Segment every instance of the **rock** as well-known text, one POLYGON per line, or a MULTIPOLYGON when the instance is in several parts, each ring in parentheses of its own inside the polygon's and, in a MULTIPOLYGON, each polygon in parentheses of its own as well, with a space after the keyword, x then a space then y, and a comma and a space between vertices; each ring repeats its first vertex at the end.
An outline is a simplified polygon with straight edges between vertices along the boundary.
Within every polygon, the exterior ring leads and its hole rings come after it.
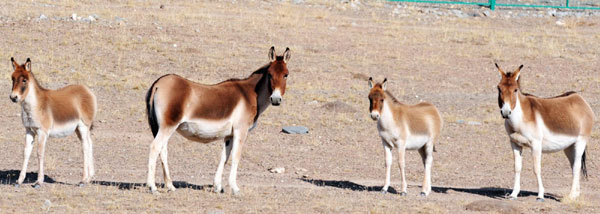
POLYGON ((482 123, 481 122, 473 121, 468 121, 469 122, 466 124, 470 125, 482 125, 482 123))
POLYGON ((293 0, 293 3, 296 4, 300 4, 304 3, 304 0, 293 0))
POLYGON ((77 14, 75 13, 73 13, 71 17, 72 20, 77 20, 78 18, 77 14))
POLYGON ((454 9, 453 11, 452 9, 452 13, 455 13, 453 14, 460 18, 467 18, 468 16, 468 15, 459 10, 454 9))
POLYGON ((285 172, 285 168, 283 167, 277 167, 268 169, 270 171, 268 172, 280 174, 285 172))
POLYGON ((43 204, 42 209, 44 209, 48 210, 51 206, 52 204, 50 200, 46 199, 43 204))
POLYGON ((315 106, 319 104, 320 103, 316 100, 314 100, 307 103, 307 104, 311 106, 315 106))
POLYGON ((460 119, 456 121, 456 123, 461 124, 465 123, 465 121, 461 119, 460 119))
POLYGON ((566 24, 563 20, 559 20, 555 22, 557 23, 556 24, 560 26, 565 26, 566 24))
POLYGON ((486 10, 482 12, 484 16, 489 17, 491 16, 491 12, 488 10, 486 10))
POLYGON ((473 211, 479 211, 493 213, 515 214, 520 213, 520 209, 518 207, 511 204, 507 202, 498 200, 480 200, 470 203, 465 206, 466 210, 473 211))
POLYGON ((43 14, 42 13, 38 19, 39 20, 45 20, 49 18, 45 15, 43 14))
POLYGON ((282 128, 282 132, 286 133, 287 134, 307 134, 309 130, 307 127, 301 126, 286 126, 282 128))

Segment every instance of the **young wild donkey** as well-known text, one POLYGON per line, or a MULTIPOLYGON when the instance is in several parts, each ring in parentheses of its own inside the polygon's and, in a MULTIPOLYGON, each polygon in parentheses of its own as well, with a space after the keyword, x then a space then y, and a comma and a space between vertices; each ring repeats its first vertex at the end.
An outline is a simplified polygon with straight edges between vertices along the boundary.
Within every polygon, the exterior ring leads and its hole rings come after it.
POLYGON ((515 167, 514 188, 509 198, 516 199, 520 191, 520 176, 522 165, 522 147, 531 147, 534 166, 534 172, 537 178, 538 188, 537 201, 544 201, 544 189, 541 177, 541 157, 543 153, 557 152, 563 150, 568 158, 572 169, 573 179, 571 191, 568 197, 574 199, 580 195, 580 170, 587 177, 585 163, 586 145, 590 137, 594 120, 594 114, 591 108, 583 98, 574 92, 568 92, 552 98, 539 98, 529 94, 522 93, 520 87, 520 72, 523 65, 514 71, 506 73, 496 64, 502 79, 498 85, 498 103, 502 117, 505 119, 505 128, 510 140, 514 156, 515 167))
POLYGON ((369 95, 370 105, 369 109, 371 118, 377 121, 377 127, 385 150, 386 162, 386 179, 383 187, 382 192, 386 193, 390 184, 392 157, 391 149, 397 146, 398 156, 398 162, 400 169, 402 178, 401 195, 406 195, 407 189, 407 185, 405 177, 405 150, 418 150, 423 162, 425 170, 425 174, 423 182, 421 196, 426 196, 430 194, 431 190, 431 170, 433 158, 434 142, 439 135, 443 124, 442 119, 438 111, 434 105, 425 102, 414 105, 406 105, 399 102, 386 90, 387 78, 381 83, 375 84, 370 77, 369 82, 370 91, 369 95))
POLYGON ((48 137, 64 137, 76 132, 83 145, 84 167, 83 178, 80 185, 89 183, 94 174, 94 169, 92 149, 92 141, 90 135, 92 124, 96 111, 96 98, 87 87, 80 85, 72 85, 56 90, 51 90, 43 88, 37 81, 31 71, 31 62, 28 57, 25 64, 19 65, 12 57, 11 60, 14 70, 12 74, 12 92, 9 98, 15 103, 20 102, 22 109, 21 115, 23 124, 26 130, 26 134, 23 165, 16 186, 21 185, 26 177, 26 171, 29 159, 33 146, 34 137, 38 136, 38 149, 39 169, 37 181, 34 187, 40 188, 44 181, 44 155, 46 142, 48 137))

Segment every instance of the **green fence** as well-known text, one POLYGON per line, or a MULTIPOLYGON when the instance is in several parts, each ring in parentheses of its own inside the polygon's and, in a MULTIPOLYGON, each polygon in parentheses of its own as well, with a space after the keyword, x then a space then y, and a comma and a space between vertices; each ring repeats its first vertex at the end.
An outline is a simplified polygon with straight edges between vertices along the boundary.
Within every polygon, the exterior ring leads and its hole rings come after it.
POLYGON ((560 5, 556 5, 528 4, 523 4, 503 3, 499 0, 486 0, 478 2, 453 1, 426 0, 390 0, 388 1, 401 2, 429 3, 448 4, 475 5, 488 7, 492 10, 494 10, 498 7, 522 7, 545 8, 560 8, 567 9, 590 10, 600 10, 600 7, 597 7, 593 4, 588 4, 591 6, 582 6, 579 4, 574 6, 570 4, 570 0, 561 0, 565 3, 560 5))

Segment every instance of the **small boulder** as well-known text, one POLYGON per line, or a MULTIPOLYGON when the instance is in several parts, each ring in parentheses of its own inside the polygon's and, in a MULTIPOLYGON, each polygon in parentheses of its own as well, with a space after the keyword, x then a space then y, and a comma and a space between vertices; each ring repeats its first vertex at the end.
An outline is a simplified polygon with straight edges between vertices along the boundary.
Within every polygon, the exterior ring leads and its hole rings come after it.
POLYGON ((282 132, 286 133, 287 134, 307 134, 309 130, 307 127, 301 126, 286 126, 282 128, 282 132))
POLYGON ((283 167, 277 167, 268 169, 269 171, 269 172, 273 173, 280 174, 285 172, 285 168, 283 167))

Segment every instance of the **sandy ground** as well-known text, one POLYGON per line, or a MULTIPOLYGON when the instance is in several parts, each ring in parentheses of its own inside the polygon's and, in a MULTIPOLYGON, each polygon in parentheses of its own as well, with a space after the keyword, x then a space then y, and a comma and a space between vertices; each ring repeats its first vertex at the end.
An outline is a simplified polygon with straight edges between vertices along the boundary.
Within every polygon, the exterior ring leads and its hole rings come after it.
MULTIPOLYGON (((45 1, 35 2, 5 1, 0 9, 0 66, 4 72, 0 120, 0 209, 4 212, 210 212, 289 212, 293 213, 334 212, 369 212, 450 213, 465 212, 468 204, 482 200, 509 207, 508 211, 492 206, 492 212, 518 212, 591 213, 600 212, 599 128, 596 123, 588 150, 588 181, 582 181, 582 197, 577 201, 560 200, 570 191, 571 171, 564 153, 544 154, 542 175, 547 195, 546 203, 536 203, 537 185, 532 170, 531 151, 525 149, 521 196, 516 202, 503 199, 512 189, 513 167, 512 154, 498 109, 496 86, 500 79, 492 62, 497 62, 509 71, 525 64, 521 74, 523 90, 545 98, 575 89, 587 100, 600 119, 600 30, 598 17, 564 17, 560 26, 553 17, 506 18, 509 10, 494 11, 491 17, 459 18, 452 16, 432 16, 422 11, 423 5, 401 7, 405 16, 394 15, 395 4, 380 2, 364 2, 356 7, 336 1, 318 1, 299 4, 275 1, 200 1, 183 3, 179 1, 105 1, 45 1), (179 190, 167 193, 162 187, 159 195, 149 194, 144 185, 151 134, 146 119, 144 97, 148 86, 162 74, 175 73, 201 83, 216 83, 225 79, 245 77, 268 61, 268 50, 273 44, 281 54, 286 46, 292 50, 288 86, 282 106, 268 108, 245 144, 237 178, 243 195, 232 197, 227 186, 225 195, 210 192, 222 142, 207 144, 194 143, 176 135, 170 140, 169 149, 171 172, 179 190), (9 101, 11 68, 9 59, 14 56, 20 62, 31 56, 34 73, 43 86, 54 89, 75 83, 88 85, 98 97, 99 110, 93 133, 96 174, 93 185, 78 187, 83 165, 81 146, 75 135, 48 141, 46 153, 46 185, 40 189, 13 186, 22 164, 24 133, 20 117, 20 106, 9 101), (433 171, 433 193, 427 198, 418 196, 423 169, 418 152, 408 152, 407 159, 408 196, 379 193, 384 180, 384 155, 374 122, 368 116, 368 76, 380 81, 387 76, 389 91, 404 103, 431 102, 438 106, 445 122, 441 141, 437 142, 433 171), (311 128, 308 135, 287 135, 279 132, 284 125, 302 125, 311 128), (285 174, 273 174, 267 170, 272 167, 286 167, 285 174), (96 21, 86 21, 91 15, 96 21)), ((35 181, 38 166, 35 151, 29 163, 28 183, 35 181)), ((400 175, 394 160, 392 179, 393 188, 399 188, 400 175)), ((157 181, 162 183, 162 173, 158 170, 157 181)), ((226 166, 224 185, 229 174, 226 166)))

